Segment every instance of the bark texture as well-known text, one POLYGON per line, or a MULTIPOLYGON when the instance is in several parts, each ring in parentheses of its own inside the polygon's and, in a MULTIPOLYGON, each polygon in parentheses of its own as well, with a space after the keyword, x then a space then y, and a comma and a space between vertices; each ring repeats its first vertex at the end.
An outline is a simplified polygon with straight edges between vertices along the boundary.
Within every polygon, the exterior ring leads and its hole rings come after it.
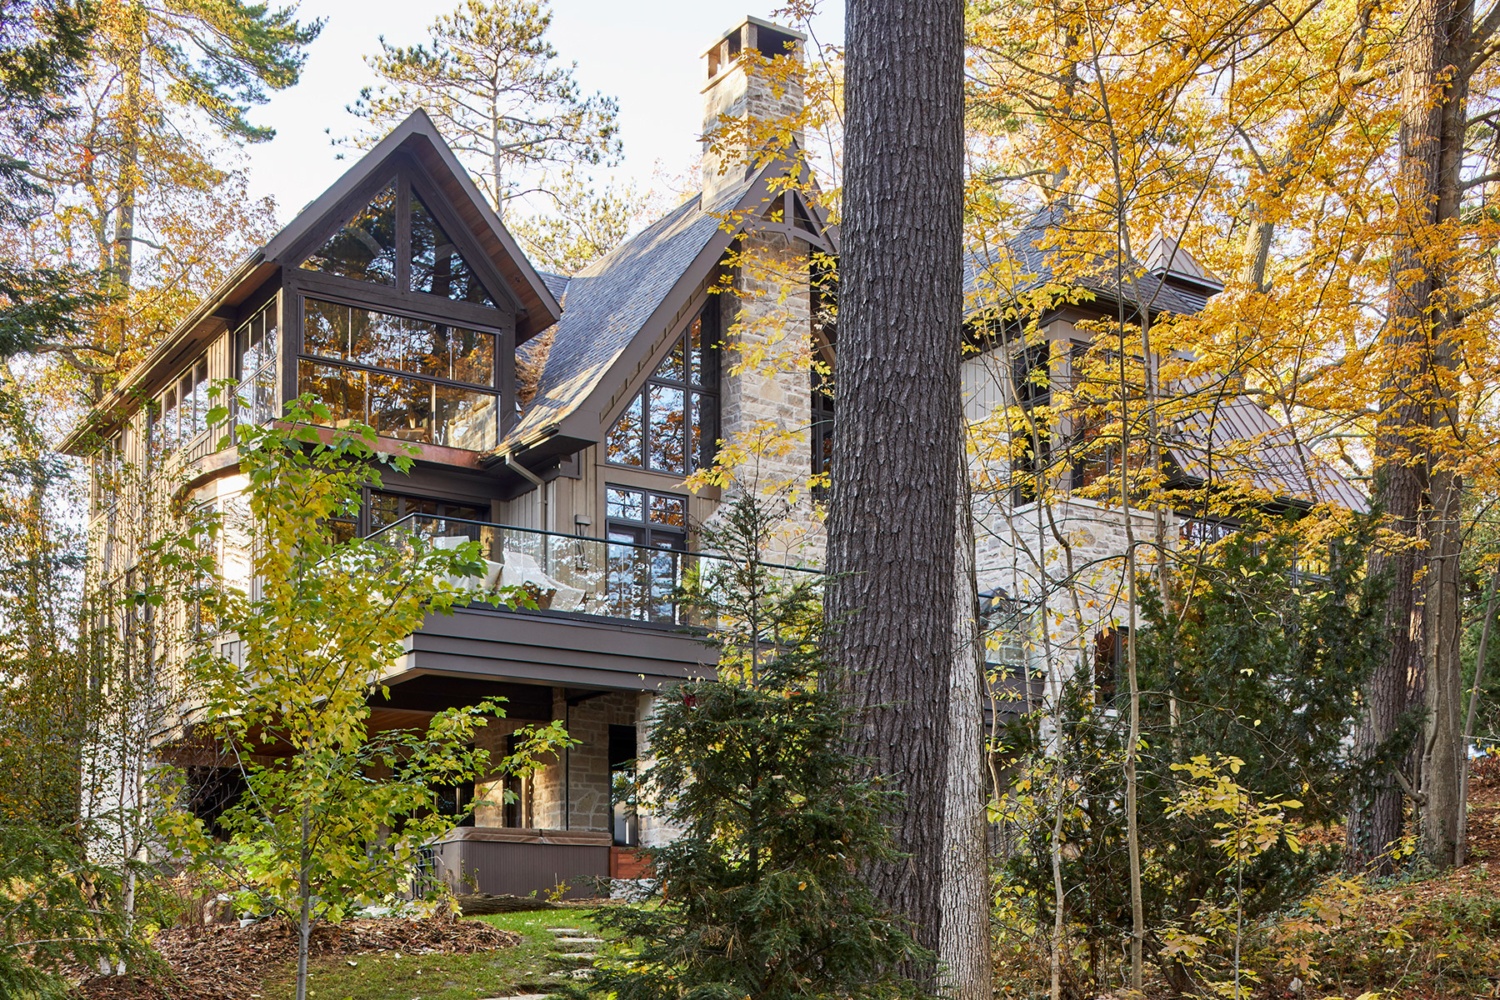
POLYGON ((958 487, 959 501, 956 522, 956 590, 952 628, 959 641, 950 681, 950 714, 945 821, 946 846, 942 884, 942 943, 940 953, 942 995, 953 1000, 988 1000, 993 994, 989 925, 988 830, 983 772, 983 647, 980 632, 973 529, 971 517, 966 456, 960 440, 958 487))
MULTIPOLYGON (((1461 800, 1461 673, 1458 656, 1461 535, 1458 516, 1462 485, 1447 460, 1452 374, 1457 362, 1450 336, 1446 239, 1437 237, 1435 228, 1458 217, 1473 9, 1465 0, 1414 0, 1403 46, 1402 119, 1397 179, 1400 221, 1392 259, 1389 318, 1382 345, 1393 362, 1383 392, 1376 434, 1378 468, 1376 497, 1400 540, 1372 560, 1372 570, 1391 572, 1391 589, 1385 620, 1390 642, 1388 657, 1366 687, 1366 714, 1359 733, 1360 749, 1370 755, 1393 734, 1407 707, 1422 705, 1426 721, 1418 759, 1422 850, 1440 868, 1457 859, 1461 800)), ((1390 781, 1354 808, 1348 830, 1351 861, 1390 869, 1382 854, 1402 833, 1402 800, 1392 763, 1390 781)))
MULTIPOLYGON (((890 909, 908 919, 918 940, 937 955, 942 941, 941 891, 952 667, 956 659, 954 530, 960 460, 953 443, 960 429, 963 7, 957 0, 850 0, 846 25, 846 133, 838 348, 835 379, 841 416, 833 455, 829 566, 833 579, 827 604, 833 665, 857 719, 851 737, 855 750, 905 798, 888 821, 905 860, 873 866, 866 875, 873 890, 890 909)), ((935 964, 905 971, 925 987, 936 984, 935 964)))

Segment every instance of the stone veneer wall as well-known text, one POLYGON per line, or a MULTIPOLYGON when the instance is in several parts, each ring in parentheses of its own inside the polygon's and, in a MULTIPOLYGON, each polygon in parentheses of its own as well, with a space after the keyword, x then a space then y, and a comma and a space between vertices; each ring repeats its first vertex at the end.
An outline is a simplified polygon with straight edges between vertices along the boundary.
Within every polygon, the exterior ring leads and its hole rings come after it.
MULTIPOLYGON (((714 208, 722 192, 739 184, 746 174, 749 161, 744 144, 727 133, 720 116, 742 122, 747 119, 763 122, 788 121, 800 115, 805 104, 802 83, 796 74, 769 74, 765 67, 741 57, 715 78, 705 92, 702 156, 701 166, 705 208, 714 208)), ((803 144, 803 135, 798 131, 792 136, 799 145, 803 144)))
POLYGON ((534 826, 545 829, 609 830, 609 725, 636 725, 636 695, 621 692, 602 695, 568 706, 562 689, 553 689, 553 718, 563 720, 570 735, 581 742, 538 772, 533 785, 532 809, 534 826))
POLYGON ((720 295, 725 348, 721 394, 721 436, 731 453, 746 449, 733 472, 743 486, 773 495, 797 494, 775 561, 821 562, 824 540, 823 526, 805 486, 811 474, 811 301, 808 280, 809 244, 780 232, 749 232, 741 239, 732 293, 720 295))

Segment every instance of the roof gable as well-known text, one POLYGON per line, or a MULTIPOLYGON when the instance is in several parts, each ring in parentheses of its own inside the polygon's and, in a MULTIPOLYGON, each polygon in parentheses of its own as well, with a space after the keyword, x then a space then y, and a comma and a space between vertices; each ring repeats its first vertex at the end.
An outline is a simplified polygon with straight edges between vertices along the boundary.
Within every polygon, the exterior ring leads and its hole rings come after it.
POLYGON ((771 180, 787 168, 785 163, 771 163, 735 188, 724 191, 717 204, 703 209, 700 196, 694 196, 596 262, 565 280, 562 317, 544 363, 536 394, 499 450, 513 453, 527 449, 554 435, 580 441, 598 439, 609 403, 618 397, 626 379, 612 377, 612 372, 631 372, 647 363, 651 349, 680 318, 740 230, 781 194, 772 190, 771 180))
POLYGON ((377 195, 403 159, 414 168, 413 186, 436 216, 449 214, 482 259, 470 262, 481 272, 491 268, 503 287, 491 290, 509 297, 518 309, 517 338, 520 342, 554 324, 562 313, 559 303, 449 148, 426 113, 419 108, 361 158, 268 243, 262 252, 265 258, 293 268, 344 225, 350 215, 377 195), (440 209, 434 202, 440 199, 445 203, 440 209))

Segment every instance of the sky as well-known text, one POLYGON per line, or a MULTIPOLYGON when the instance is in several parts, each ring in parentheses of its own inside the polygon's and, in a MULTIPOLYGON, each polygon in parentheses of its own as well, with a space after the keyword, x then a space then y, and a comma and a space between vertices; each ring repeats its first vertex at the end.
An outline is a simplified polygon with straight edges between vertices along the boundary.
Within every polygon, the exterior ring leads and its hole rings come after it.
MULTIPOLYGON (((562 61, 577 62, 577 78, 584 93, 599 91, 618 98, 624 164, 599 179, 634 181, 642 191, 649 189, 659 167, 668 174, 680 174, 698 155, 702 113, 702 52, 748 13, 769 19, 775 3, 749 7, 745 0, 643 0, 629 5, 605 0, 552 0, 554 15, 550 38, 562 61)), ((450 8, 450 0, 428 5, 402 0, 301 0, 301 17, 326 17, 322 34, 310 47, 299 85, 277 94, 251 114, 253 121, 276 128, 276 138, 248 149, 251 194, 274 196, 281 224, 333 183, 350 164, 330 142, 330 137, 351 135, 357 122, 345 109, 372 78, 361 57, 377 48, 380 35, 395 45, 424 41, 426 25, 450 8)), ((843 0, 832 0, 813 26, 820 42, 838 41, 843 35, 843 0)))

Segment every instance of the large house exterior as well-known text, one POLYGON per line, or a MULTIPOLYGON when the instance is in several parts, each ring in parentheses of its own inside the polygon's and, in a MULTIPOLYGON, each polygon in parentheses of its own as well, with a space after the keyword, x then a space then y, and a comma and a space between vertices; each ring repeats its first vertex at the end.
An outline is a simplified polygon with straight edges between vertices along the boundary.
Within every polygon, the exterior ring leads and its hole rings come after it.
MULTIPOLYGON (((590 878, 630 875, 634 848, 669 835, 646 811, 636 816, 615 792, 617 775, 647 756, 653 703, 685 679, 713 676, 713 652, 672 598, 684 565, 701 557, 698 530, 723 499, 718 488, 686 489, 684 478, 712 463, 720 446, 774 424, 793 444, 757 461, 756 479, 790 482, 824 469, 834 410, 807 361, 834 348, 808 277, 814 251, 836 253, 836 237, 817 208, 778 182, 788 163, 705 148, 703 190, 579 273, 567 278, 535 269, 424 114, 414 113, 239 268, 97 406, 64 446, 94 461, 91 580, 99 589, 124 586, 147 531, 131 499, 110 489, 112 471, 164 454, 192 500, 227 507, 246 489, 233 449, 220 450, 205 421, 209 385, 233 380, 249 410, 239 420, 269 421, 299 393, 316 392, 337 422, 368 422, 389 444, 416 448, 415 468, 368 492, 358 516, 340 530, 368 535, 400 522, 438 536, 481 541, 491 567, 486 586, 527 586, 540 607, 517 611, 478 604, 429 621, 384 678, 391 696, 373 706, 374 727, 419 726, 438 709, 502 695, 510 718, 481 732, 502 755, 510 732, 528 723, 561 720, 578 743, 529 780, 511 782, 511 804, 493 795, 505 778, 461 792, 484 804, 434 850, 444 873, 486 891, 524 893, 565 883, 587 894, 590 878), (801 365, 736 365, 760 338, 797 345, 801 365), (743 265, 749 247, 770 271, 743 265)), ((714 41, 704 56, 705 130, 725 116, 782 116, 801 106, 797 87, 759 71, 763 59, 801 59, 799 33, 750 17, 714 41)), ((976 510, 981 590, 1021 607, 1040 586, 1028 546, 1054 561, 1049 533, 1022 497, 984 493, 976 510)), ((1026 348, 1000 336, 966 363, 966 407, 975 423, 1026 395, 1026 348)), ((1120 512, 1106 503, 1071 498, 1049 503, 1055 518, 1104 566, 1122 549, 1120 512)), ((1167 309, 1199 308, 1215 284, 1183 254, 1153 271, 1167 309)), ((1362 503, 1356 490, 1300 450, 1296 465, 1320 472, 1277 487, 1292 502, 1362 503)), ((818 493, 797 499, 784 561, 816 566, 820 558, 818 493)), ((1078 658, 1042 662, 1037 644, 1008 635, 993 643, 995 665, 1031 678, 1078 658)), ((1047 339, 1069 341, 1082 314, 1107 311, 1108 289, 1093 304, 1062 308, 1042 324, 1047 339)), ((1233 434, 1274 438, 1283 430, 1253 402, 1235 401, 1233 434)), ((1055 642, 1081 651, 1119 618, 1115 607, 1055 642)), ((244 555, 226 551, 222 573, 249 589, 244 555)), ((980 261, 970 285, 976 319, 996 293, 984 289, 980 261)), ((193 707, 184 703, 163 744, 184 738, 193 707)), ((1118 591, 1106 574, 1081 586, 1118 591)), ((1034 253, 1023 232, 1009 252, 1034 253)))

